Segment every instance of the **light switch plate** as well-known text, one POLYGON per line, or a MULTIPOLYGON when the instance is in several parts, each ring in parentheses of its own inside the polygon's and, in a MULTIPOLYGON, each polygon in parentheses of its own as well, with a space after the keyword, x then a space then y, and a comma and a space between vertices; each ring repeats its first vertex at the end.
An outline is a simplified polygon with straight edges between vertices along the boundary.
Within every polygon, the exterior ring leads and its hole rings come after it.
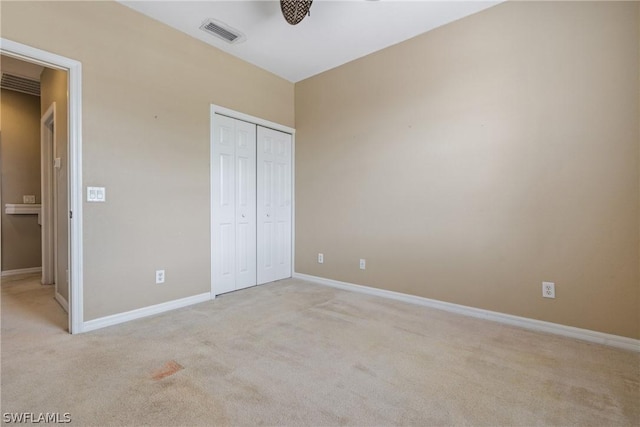
POLYGON ((106 200, 106 191, 105 187, 87 187, 87 201, 90 202, 105 202, 106 200))

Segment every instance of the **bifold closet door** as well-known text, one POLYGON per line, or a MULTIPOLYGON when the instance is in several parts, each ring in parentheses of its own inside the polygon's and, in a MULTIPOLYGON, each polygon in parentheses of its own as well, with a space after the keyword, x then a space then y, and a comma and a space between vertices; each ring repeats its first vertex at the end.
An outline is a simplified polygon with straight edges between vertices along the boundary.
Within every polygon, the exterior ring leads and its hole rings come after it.
POLYGON ((212 186, 213 230, 212 276, 217 294, 228 292, 257 285, 256 265, 256 147, 256 125, 216 114, 214 119, 213 178, 212 186))
POLYGON ((289 134, 258 126, 257 131, 257 269, 257 283, 260 284, 291 277, 292 207, 292 182, 291 178, 292 144, 292 138, 289 134))

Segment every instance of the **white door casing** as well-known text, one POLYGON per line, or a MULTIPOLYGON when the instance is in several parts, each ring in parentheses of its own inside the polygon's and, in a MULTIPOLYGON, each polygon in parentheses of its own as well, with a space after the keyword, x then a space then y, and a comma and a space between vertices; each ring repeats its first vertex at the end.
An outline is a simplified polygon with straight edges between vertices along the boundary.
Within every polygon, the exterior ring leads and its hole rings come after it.
POLYGON ((69 221, 68 236, 69 242, 68 251, 68 266, 70 278, 69 301, 69 332, 73 334, 84 332, 83 297, 83 273, 82 192, 82 66, 80 62, 72 59, 3 38, 0 38, 0 53, 21 60, 56 69, 61 69, 68 72, 68 179, 69 196, 68 201, 69 221))
POLYGON ((292 167, 292 135, 258 125, 257 136, 257 217, 258 221, 257 240, 257 283, 262 284, 291 277, 292 269, 292 167))
POLYGON ((56 275, 55 273, 56 263, 55 257, 56 245, 56 210, 54 202, 56 191, 56 182, 54 171, 55 145, 56 147, 55 132, 56 105, 54 101, 49 107, 46 112, 42 115, 40 125, 41 131, 41 211, 42 277, 41 284, 48 285, 54 284, 56 275))

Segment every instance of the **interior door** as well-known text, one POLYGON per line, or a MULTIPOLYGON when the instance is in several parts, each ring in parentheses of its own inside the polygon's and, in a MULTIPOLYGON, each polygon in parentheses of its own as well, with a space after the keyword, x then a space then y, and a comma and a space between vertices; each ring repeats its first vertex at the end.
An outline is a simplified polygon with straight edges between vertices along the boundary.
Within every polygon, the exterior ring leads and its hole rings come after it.
POLYGON ((256 285, 256 137, 256 125, 216 114, 214 118, 214 126, 212 202, 213 214, 213 239, 212 268, 215 293, 219 294, 256 285))
POLYGON ((258 227, 257 234, 257 283, 260 284, 291 277, 292 197, 291 165, 292 157, 292 138, 290 134, 258 126, 257 131, 257 214, 258 227))
POLYGON ((236 208, 235 212, 236 218, 236 256, 236 290, 256 285, 256 245, 257 241, 256 232, 256 125, 236 120, 235 190, 236 196, 236 208))

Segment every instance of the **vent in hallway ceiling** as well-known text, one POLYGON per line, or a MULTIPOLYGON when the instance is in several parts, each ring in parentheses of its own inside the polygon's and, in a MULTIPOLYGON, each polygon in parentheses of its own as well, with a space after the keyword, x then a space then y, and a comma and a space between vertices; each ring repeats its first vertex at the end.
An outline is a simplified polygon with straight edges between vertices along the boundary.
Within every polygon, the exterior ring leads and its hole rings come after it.
POLYGON ((32 95, 40 96, 40 81, 34 80, 20 76, 6 73, 2 73, 2 76, 0 82, 0 86, 2 89, 6 89, 20 92, 32 95))
POLYGON ((241 42, 246 39, 245 35, 239 31, 219 21, 211 19, 207 19, 200 27, 200 29, 221 39, 228 43, 233 44, 241 42))

